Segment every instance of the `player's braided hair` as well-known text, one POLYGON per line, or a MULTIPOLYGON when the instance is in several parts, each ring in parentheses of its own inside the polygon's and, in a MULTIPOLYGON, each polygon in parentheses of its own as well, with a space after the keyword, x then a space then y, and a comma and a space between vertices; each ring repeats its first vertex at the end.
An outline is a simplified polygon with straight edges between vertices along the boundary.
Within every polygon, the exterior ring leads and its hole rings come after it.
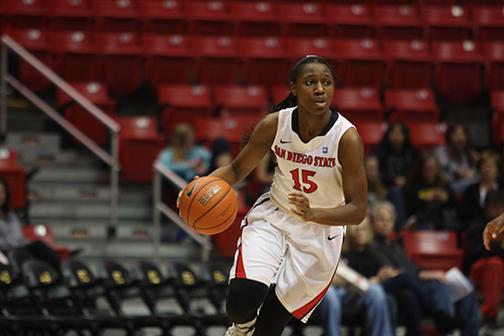
MULTIPOLYGON (((323 58, 319 56, 315 55, 308 55, 298 60, 292 69, 289 78, 289 83, 295 83, 299 76, 304 65, 311 63, 320 63, 326 65, 331 72, 334 78, 334 73, 329 63, 323 58)), ((293 107, 297 106, 297 97, 290 93, 284 100, 277 104, 275 104, 271 107, 270 112, 275 112, 286 108, 293 107)))

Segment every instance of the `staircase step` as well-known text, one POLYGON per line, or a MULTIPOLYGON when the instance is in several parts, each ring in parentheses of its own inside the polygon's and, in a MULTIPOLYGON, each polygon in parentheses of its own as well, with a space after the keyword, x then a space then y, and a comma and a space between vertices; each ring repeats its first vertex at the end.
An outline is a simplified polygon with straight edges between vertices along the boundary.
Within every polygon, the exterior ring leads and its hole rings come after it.
MULTIPOLYGON (((86 187, 78 188, 73 185, 66 184, 60 185, 49 185, 38 183, 32 183, 29 188, 30 194, 30 199, 35 203, 41 201, 45 201, 62 202, 66 203, 71 202, 84 202, 88 203, 99 202, 106 202, 110 200, 111 192, 109 187, 91 185, 86 187)), ((149 202, 152 196, 148 193, 139 191, 123 191, 121 188, 119 196, 121 204, 122 203, 138 202, 138 205, 143 204, 150 206, 149 202)))
MULTIPOLYGON (((70 204, 62 204, 58 202, 38 202, 30 205, 30 215, 33 220, 64 219, 74 220, 81 219, 108 219, 110 216, 110 205, 106 203, 102 204, 84 204, 80 203, 70 204)), ((120 220, 126 219, 130 220, 149 221, 152 214, 152 208, 143 206, 134 207, 127 205, 119 205, 118 214, 120 220)))
POLYGON ((31 156, 21 158, 21 163, 28 165, 48 166, 52 167, 61 165, 62 166, 68 166, 72 167, 77 166, 85 166, 92 167, 96 169, 100 163, 100 159, 96 157, 91 153, 87 153, 75 150, 66 150, 52 155, 48 154, 41 154, 34 157, 29 157, 31 156))
POLYGON ((60 135, 57 134, 29 132, 23 133, 9 132, 7 136, 7 146, 16 150, 23 160, 32 160, 41 155, 57 155, 60 151, 60 135))
POLYGON ((34 182, 55 182, 59 183, 63 182, 72 183, 96 183, 94 182, 102 183, 106 182, 109 176, 105 171, 95 169, 91 169, 87 167, 76 167, 72 168, 64 167, 46 167, 39 170, 32 180, 34 182))

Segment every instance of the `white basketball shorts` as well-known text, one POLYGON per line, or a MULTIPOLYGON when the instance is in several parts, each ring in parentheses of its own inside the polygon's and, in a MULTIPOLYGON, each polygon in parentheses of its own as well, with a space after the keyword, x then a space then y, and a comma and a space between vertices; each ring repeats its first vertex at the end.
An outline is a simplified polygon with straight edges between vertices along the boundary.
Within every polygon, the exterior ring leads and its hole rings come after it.
POLYGON ((230 275, 230 279, 237 278, 243 278, 258 281, 268 286, 276 282, 276 294, 279 300, 292 315, 306 323, 311 314, 323 297, 330 285, 338 264, 342 247, 344 228, 340 226, 329 226, 303 221, 288 214, 281 210, 270 200, 270 195, 266 193, 260 197, 241 223, 241 234, 230 275))

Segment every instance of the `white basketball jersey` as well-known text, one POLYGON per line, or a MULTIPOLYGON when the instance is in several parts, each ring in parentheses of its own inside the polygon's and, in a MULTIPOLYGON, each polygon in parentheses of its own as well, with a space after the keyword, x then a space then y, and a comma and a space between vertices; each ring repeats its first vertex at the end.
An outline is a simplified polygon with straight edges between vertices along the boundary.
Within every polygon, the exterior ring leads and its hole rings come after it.
POLYGON ((355 126, 340 114, 335 112, 333 116, 337 120, 324 135, 317 136, 305 144, 294 130, 297 129, 297 125, 293 125, 293 115, 295 108, 289 108, 279 111, 277 132, 271 148, 276 157, 277 165, 275 170, 270 194, 274 203, 285 211, 295 216, 290 210, 293 206, 288 199, 288 194, 294 192, 301 192, 309 199, 311 207, 320 208, 330 208, 345 204, 342 181, 342 167, 338 159, 338 149, 341 136, 350 128, 355 126))

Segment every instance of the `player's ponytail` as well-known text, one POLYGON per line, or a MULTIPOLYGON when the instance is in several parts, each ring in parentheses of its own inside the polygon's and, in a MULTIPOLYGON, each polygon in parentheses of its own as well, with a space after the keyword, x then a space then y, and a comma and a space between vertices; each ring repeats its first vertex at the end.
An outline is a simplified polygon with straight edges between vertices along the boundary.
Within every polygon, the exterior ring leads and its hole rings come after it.
MULTIPOLYGON (((296 83, 297 80, 301 72, 302 67, 306 64, 313 63, 320 63, 326 65, 329 70, 330 70, 334 78, 334 73, 329 63, 323 58, 319 56, 313 55, 308 55, 298 60, 294 67, 293 67, 289 76, 289 83, 296 83)), ((278 111, 286 108, 293 107, 297 107, 297 97, 290 93, 284 100, 279 103, 272 106, 270 110, 270 113, 278 111)))

